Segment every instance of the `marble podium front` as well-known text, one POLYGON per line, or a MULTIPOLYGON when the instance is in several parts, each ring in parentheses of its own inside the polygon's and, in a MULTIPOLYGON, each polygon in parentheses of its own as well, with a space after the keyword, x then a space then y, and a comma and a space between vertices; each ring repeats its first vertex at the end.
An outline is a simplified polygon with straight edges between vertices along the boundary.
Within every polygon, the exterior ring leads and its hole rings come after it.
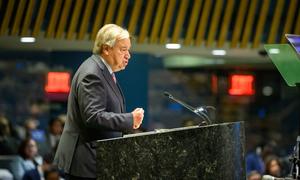
POLYGON ((197 126, 155 131, 130 135, 120 138, 111 139, 98 141, 97 146, 97 171, 98 179, 193 179, 236 180, 245 179, 245 162, 244 158, 245 152, 244 122, 235 122, 233 123, 225 123, 199 127, 197 126))

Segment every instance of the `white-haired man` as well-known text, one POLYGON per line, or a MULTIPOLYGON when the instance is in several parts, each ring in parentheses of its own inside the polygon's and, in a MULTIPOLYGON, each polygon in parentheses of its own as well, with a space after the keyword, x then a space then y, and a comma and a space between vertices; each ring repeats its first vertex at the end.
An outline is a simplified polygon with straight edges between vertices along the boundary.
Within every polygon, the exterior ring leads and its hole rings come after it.
POLYGON ((126 113, 125 106, 125 101, 120 87, 115 78, 114 73, 124 69, 128 64, 130 57, 129 51, 131 46, 130 37, 128 31, 114 24, 107 24, 100 29, 96 38, 93 50, 93 55, 83 62, 75 74, 72 81, 71 89, 68 100, 67 119, 57 150, 54 162, 57 164, 60 169, 64 171, 66 175, 66 179, 96 179, 96 153, 95 144, 96 140, 118 137, 121 137, 123 132, 129 131, 139 128, 142 122, 144 115, 144 110, 141 108, 137 108, 130 113, 126 113))

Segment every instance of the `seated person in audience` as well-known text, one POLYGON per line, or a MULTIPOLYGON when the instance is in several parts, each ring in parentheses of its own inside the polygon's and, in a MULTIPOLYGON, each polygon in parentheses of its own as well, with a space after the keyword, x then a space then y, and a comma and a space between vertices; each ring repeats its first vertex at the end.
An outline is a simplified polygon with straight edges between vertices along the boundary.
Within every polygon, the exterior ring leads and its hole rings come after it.
POLYGON ((263 173, 265 169, 263 160, 261 156, 261 151, 262 151, 260 147, 256 147, 255 150, 249 152, 246 156, 246 174, 250 174, 251 172, 256 171, 261 174, 263 173))
POLYGON ((39 154, 43 156, 51 152, 51 147, 50 149, 47 145, 46 137, 46 133, 43 129, 39 129, 38 127, 39 125, 39 121, 34 118, 31 117, 27 119, 26 120, 24 123, 24 127, 19 127, 18 132, 19 130, 20 136, 22 139, 31 138, 36 141, 39 150, 39 154))
POLYGON ((21 142, 21 144, 19 148, 20 161, 19 166, 19 173, 17 179, 19 178, 23 178, 28 179, 29 176, 32 179, 41 179, 42 176, 43 178, 43 172, 51 168, 51 165, 43 162, 43 158, 38 154, 38 148, 35 140, 31 138, 26 138, 25 140, 21 142))
POLYGON ((48 163, 52 163, 53 161, 57 146, 60 139, 61 134, 62 134, 64 123, 64 122, 59 116, 55 118, 54 118, 49 121, 49 125, 48 129, 45 134, 45 141, 43 142, 38 142, 39 148, 39 152, 48 163))
POLYGON ((3 180, 13 180, 13 177, 12 172, 11 174, 9 170, 0 168, 0 179, 3 180))
POLYGON ((277 156, 273 155, 270 155, 266 157, 265 162, 265 174, 270 175, 276 177, 281 177, 282 173, 281 175, 281 165, 279 161, 279 158, 277 156))
POLYGON ((17 151, 16 151, 19 144, 19 143, 18 139, 12 136, 11 131, 10 125, 8 120, 3 116, 0 116, 0 155, 8 155, 17 154, 17 151))
POLYGON ((31 137, 31 131, 35 130, 35 128, 36 130, 39 124, 38 120, 37 120, 33 118, 28 118, 26 119, 25 119, 22 125, 17 125, 16 129, 18 134, 20 138, 21 139, 23 140, 29 137, 31 137))
POLYGON ((260 173, 259 172, 254 170, 254 171, 249 172, 247 175, 247 180, 261 180, 262 177, 260 173))
POLYGON ((63 130, 64 123, 62 119, 59 118, 61 117, 57 117, 52 119, 49 121, 49 131, 47 131, 46 136, 47 145, 51 150, 51 154, 53 154, 54 155, 59 141, 63 130))
POLYGON ((58 170, 59 169, 53 168, 51 169, 50 169, 47 171, 45 171, 44 176, 45 180, 58 180, 62 179, 60 176, 60 174, 58 170))

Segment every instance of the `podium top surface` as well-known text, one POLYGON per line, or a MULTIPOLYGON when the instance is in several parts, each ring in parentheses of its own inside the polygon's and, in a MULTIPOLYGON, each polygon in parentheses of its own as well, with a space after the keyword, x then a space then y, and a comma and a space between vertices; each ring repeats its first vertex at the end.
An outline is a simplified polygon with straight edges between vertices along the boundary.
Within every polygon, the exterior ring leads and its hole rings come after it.
POLYGON ((300 83, 300 61, 297 54, 292 47, 288 44, 268 44, 264 46, 267 52, 273 63, 276 67, 285 81, 289 86, 296 86, 296 83, 300 83))
POLYGON ((232 124, 239 124, 242 122, 232 122, 230 123, 226 123, 214 124, 203 126, 194 126, 182 127, 167 129, 156 129, 153 131, 144 132, 132 134, 127 134, 122 137, 113 138, 107 139, 97 140, 97 142, 100 142, 109 141, 121 139, 134 137, 143 136, 159 134, 173 132, 178 131, 182 131, 194 129, 201 128, 206 128, 218 126, 226 126, 232 124))

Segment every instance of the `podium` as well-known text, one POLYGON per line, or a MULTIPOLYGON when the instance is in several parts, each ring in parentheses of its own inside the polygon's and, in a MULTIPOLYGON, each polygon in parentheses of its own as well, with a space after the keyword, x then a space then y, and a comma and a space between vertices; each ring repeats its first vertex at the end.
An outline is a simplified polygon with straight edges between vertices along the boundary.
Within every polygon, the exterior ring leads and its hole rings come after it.
POLYGON ((233 123, 226 123, 203 126, 197 126, 169 129, 165 129, 149 132, 128 135, 124 137, 97 141, 97 175, 98 179, 206 179, 212 179, 233 180, 246 179, 245 174, 245 162, 244 158, 245 152, 245 147, 244 122, 235 122, 233 123))

